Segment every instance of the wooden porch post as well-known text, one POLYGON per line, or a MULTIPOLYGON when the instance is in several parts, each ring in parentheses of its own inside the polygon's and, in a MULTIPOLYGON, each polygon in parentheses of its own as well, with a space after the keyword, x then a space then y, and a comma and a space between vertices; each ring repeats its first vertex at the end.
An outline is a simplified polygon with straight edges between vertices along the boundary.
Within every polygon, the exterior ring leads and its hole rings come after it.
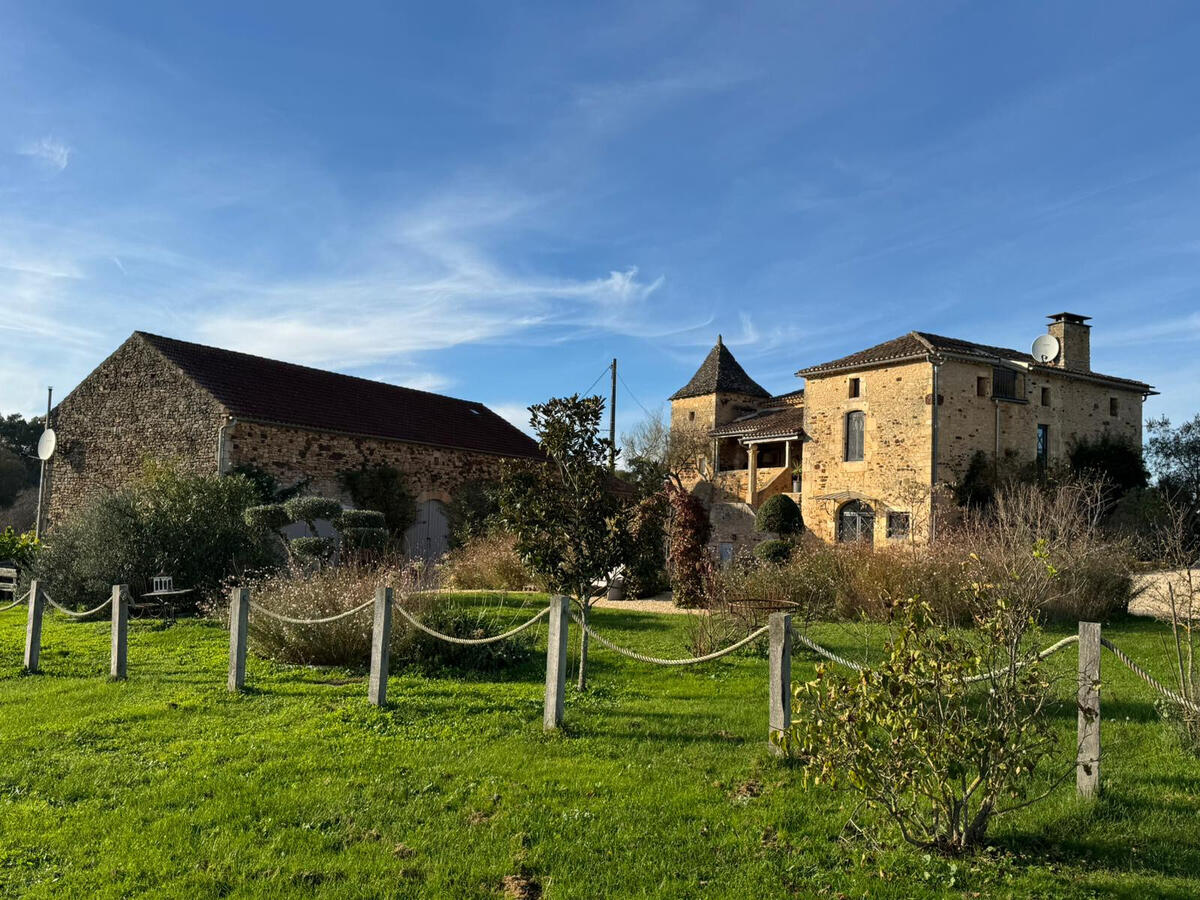
POLYGON ((748 455, 749 477, 748 494, 747 501, 751 506, 755 505, 757 492, 757 444, 752 443, 748 445, 749 457, 748 455))

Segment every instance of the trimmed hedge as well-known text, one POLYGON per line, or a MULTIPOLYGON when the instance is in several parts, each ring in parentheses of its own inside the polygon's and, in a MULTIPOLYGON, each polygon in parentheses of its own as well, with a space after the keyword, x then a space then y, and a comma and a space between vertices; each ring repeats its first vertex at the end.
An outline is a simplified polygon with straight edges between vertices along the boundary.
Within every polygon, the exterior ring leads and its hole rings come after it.
POLYGON ((770 533, 780 537, 800 534, 805 529, 800 509, 790 497, 784 494, 777 494, 764 501, 756 516, 755 527, 759 531, 770 533))

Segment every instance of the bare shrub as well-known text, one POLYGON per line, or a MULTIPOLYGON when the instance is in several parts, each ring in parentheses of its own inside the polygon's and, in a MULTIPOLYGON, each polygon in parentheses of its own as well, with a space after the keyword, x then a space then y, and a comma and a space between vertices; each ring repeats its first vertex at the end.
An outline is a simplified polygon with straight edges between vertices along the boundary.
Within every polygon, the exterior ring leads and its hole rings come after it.
POLYGON ((541 580, 530 571, 517 553, 515 537, 507 532, 494 531, 485 535, 471 537, 463 545, 447 554, 440 568, 444 583, 449 587, 466 590, 500 590, 519 591, 539 587, 541 580))
POLYGON ((1200 654, 1200 574, 1198 570, 1193 536, 1196 532, 1195 515, 1186 503, 1176 501, 1168 504, 1167 513, 1152 536, 1156 555, 1165 569, 1149 579, 1147 590, 1158 607, 1169 611, 1172 629, 1171 666, 1178 693, 1188 701, 1193 708, 1166 699, 1160 700, 1160 708, 1166 718, 1176 724, 1183 742, 1194 753, 1200 756, 1200 715, 1194 707, 1200 704, 1200 676, 1197 659, 1200 654))
MULTIPOLYGON (((254 604, 292 618, 315 619, 328 617, 353 609, 372 599, 378 586, 392 586, 396 602, 418 620, 435 630, 454 637, 477 638, 499 633, 507 628, 503 597, 489 604, 472 602, 473 598, 428 589, 426 574, 418 567, 403 564, 379 565, 352 563, 333 568, 306 571, 298 569, 264 576, 250 585, 254 604)), ((251 613, 249 635, 254 652, 277 661, 305 665, 335 665, 361 669, 369 663, 373 618, 371 607, 337 621, 306 625, 281 622, 261 613, 251 613)), ((512 638, 489 645, 464 647, 448 643, 412 627, 403 617, 393 615, 390 650, 393 668, 413 666, 428 670, 456 668, 491 671, 527 660, 533 652, 534 632, 530 630, 512 638)))
POLYGON ((1103 621, 1126 611, 1133 594, 1132 570, 1133 553, 1127 540, 1108 534, 1102 525, 1108 506, 1105 486, 1100 482, 1071 481, 1048 488, 1019 484, 1008 485, 997 492, 993 510, 969 514, 949 540, 967 552, 966 563, 975 580, 1009 583, 1043 618, 1076 621, 1080 620, 1103 621), (1036 558, 1029 552, 1036 547, 1036 558))

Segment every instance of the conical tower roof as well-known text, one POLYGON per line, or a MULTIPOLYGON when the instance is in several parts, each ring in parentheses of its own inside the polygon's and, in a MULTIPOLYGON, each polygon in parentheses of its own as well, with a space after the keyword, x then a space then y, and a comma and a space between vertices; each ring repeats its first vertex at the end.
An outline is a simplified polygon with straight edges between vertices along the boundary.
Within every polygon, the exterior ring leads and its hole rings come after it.
POLYGON ((682 388, 673 394, 669 399, 676 400, 718 393, 734 393, 757 398, 769 398, 771 395, 748 375, 718 336, 718 341, 689 382, 682 388))

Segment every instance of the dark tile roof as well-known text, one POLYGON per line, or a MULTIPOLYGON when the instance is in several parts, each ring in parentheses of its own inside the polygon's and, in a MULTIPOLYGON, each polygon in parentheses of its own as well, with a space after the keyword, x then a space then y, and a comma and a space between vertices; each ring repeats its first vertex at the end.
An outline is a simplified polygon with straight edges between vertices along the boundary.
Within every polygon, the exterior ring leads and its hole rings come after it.
POLYGON ((735 393, 765 399, 771 395, 749 376, 718 336, 718 341, 689 382, 668 399, 675 400, 706 395, 718 392, 735 393))
POLYGON ((482 404, 418 390, 140 332, 135 333, 223 404, 234 417, 312 429, 472 450, 500 455, 539 458, 544 456, 534 440, 482 404))
POLYGON ((756 438, 785 437, 802 433, 804 421, 804 411, 802 407, 789 406, 761 410, 739 418, 722 426, 711 430, 709 434, 714 437, 731 437, 756 438))
POLYGON ((1041 365, 1027 352, 948 337, 925 332, 913 331, 905 335, 835 360, 801 370, 795 374, 804 376, 864 368, 884 363, 922 358, 935 352, 978 358, 982 361, 1005 360, 1029 366, 1033 369, 1097 379, 1147 391, 1151 390, 1151 386, 1143 382, 1095 372, 1041 365))
POLYGON ((803 369, 796 373, 801 376, 839 370, 865 367, 883 362, 922 357, 930 352, 930 346, 918 338, 914 331, 900 337, 825 363, 803 369))

